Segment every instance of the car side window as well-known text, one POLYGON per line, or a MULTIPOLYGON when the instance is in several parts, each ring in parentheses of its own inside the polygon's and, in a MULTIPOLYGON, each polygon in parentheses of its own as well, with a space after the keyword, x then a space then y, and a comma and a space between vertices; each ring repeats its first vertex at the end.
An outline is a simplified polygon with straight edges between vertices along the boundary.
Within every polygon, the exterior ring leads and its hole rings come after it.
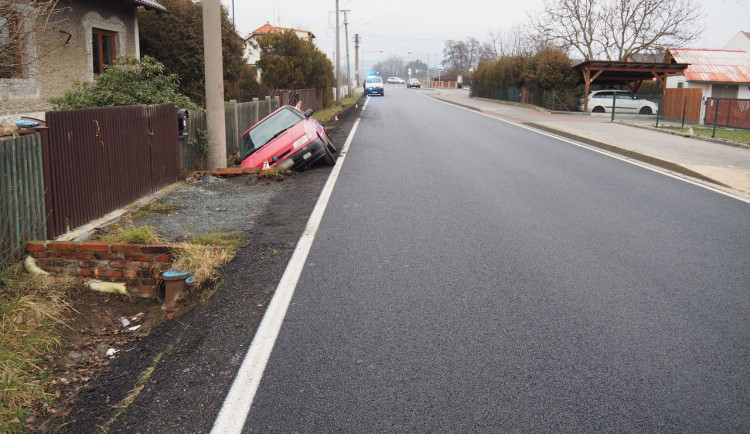
POLYGON ((612 96, 612 92, 601 92, 594 95, 594 98, 611 98, 612 96))

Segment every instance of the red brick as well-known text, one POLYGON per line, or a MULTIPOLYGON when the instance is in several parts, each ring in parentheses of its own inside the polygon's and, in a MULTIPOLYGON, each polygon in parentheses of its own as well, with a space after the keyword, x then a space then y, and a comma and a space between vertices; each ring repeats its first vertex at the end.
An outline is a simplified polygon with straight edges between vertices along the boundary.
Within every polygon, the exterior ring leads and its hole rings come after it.
POLYGON ((114 253, 94 253, 94 257, 99 260, 123 260, 124 256, 122 253, 112 254, 114 253))
POLYGON ((141 245, 137 244, 110 244, 110 251, 113 252, 136 253, 141 253, 141 245))
POLYGON ((74 276, 87 277, 89 277, 93 276, 93 272, 91 269, 85 268, 79 268, 77 271, 70 273, 74 276))
POLYGON ((26 247, 26 251, 42 251, 46 250, 46 242, 42 241, 32 241, 27 243, 26 247))
POLYGON ((113 268, 117 269, 128 268, 127 263, 128 262, 122 261, 110 261, 109 264, 110 267, 113 268))
POLYGON ((171 246, 167 245, 145 245, 141 247, 141 253, 148 254, 162 254, 171 252, 171 246))
POLYGON ((78 267, 85 268, 90 268, 92 269, 100 265, 99 262, 90 260, 83 260, 77 262, 78 267))
POLYGON ((124 276, 125 277, 131 279, 136 279, 140 277, 139 274, 140 273, 136 270, 125 270, 123 274, 124 276))
POLYGON ((86 260, 90 260, 94 259, 94 258, 93 254, 84 252, 66 252, 65 255, 66 258, 73 259, 86 260))
POLYGON ((152 261, 154 257, 153 255, 149 255, 137 253, 138 254, 125 254, 123 258, 127 261, 152 261))
POLYGON ((52 241, 48 243, 47 248, 51 250, 64 251, 77 251, 79 244, 80 243, 72 242, 56 241, 52 241))
POLYGON ((128 292, 135 296, 147 298, 153 297, 155 292, 155 288, 150 286, 128 286, 128 292))
MULTIPOLYGON (((124 268, 134 269, 143 268, 143 264, 142 262, 134 261, 130 261, 125 263, 125 267, 124 268)), ((147 267, 150 267, 150 263, 146 263, 148 264, 147 267)))
POLYGON ((119 270, 107 269, 100 269, 99 271, 99 275, 100 277, 113 278, 119 278, 123 277, 123 272, 119 270))
POLYGON ((155 263, 156 262, 165 263, 169 263, 172 261, 173 255, 169 254, 164 254, 157 256, 153 259, 155 263))
POLYGON ((80 244, 79 251, 96 252, 109 252, 109 243, 101 242, 96 242, 88 241, 80 244))

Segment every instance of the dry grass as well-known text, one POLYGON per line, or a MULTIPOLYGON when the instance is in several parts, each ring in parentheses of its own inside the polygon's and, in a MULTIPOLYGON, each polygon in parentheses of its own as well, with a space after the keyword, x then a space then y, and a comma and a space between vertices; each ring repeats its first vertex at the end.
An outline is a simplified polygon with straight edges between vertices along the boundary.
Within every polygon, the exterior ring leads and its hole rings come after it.
POLYGON ((220 272, 217 267, 222 264, 231 261, 234 255, 233 250, 212 245, 206 245, 191 243, 187 243, 179 245, 178 253, 171 266, 175 270, 189 270, 197 286, 204 283, 216 281, 221 277, 220 272))
POLYGON ((293 176, 296 172, 285 170, 281 170, 275 167, 262 170, 256 174, 256 178, 262 180, 266 180, 281 181, 285 180, 289 176, 293 176))
POLYGON ((151 226, 147 225, 140 227, 126 226, 124 227, 118 224, 119 225, 114 225, 112 229, 98 238, 101 241, 111 243, 123 243, 146 244, 155 244, 160 243, 160 237, 151 226))
POLYGON ((14 264, 0 274, 0 432, 25 432, 24 421, 30 414, 31 405, 48 397, 44 390, 48 375, 43 363, 45 355, 56 350, 60 345, 60 338, 57 329, 62 323, 61 318, 70 307, 66 302, 66 292, 78 283, 74 278, 57 278, 49 276, 39 276, 27 274, 21 264, 14 264))

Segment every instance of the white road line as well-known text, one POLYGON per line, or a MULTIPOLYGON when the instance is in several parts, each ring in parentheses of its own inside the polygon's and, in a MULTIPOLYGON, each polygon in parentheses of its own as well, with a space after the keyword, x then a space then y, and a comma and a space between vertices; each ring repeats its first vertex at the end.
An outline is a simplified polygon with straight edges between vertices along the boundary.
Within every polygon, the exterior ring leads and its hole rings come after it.
MULTIPOLYGON (((251 406, 283 321, 316 234, 348 150, 361 119, 361 115, 355 122, 326 183, 312 212, 305 229, 295 249, 255 335, 212 428, 211 434, 221 434, 240 433, 248 416, 251 406)), ((362 113, 366 108, 368 102, 364 103, 362 113)))
POLYGON ((699 182, 681 175, 669 172, 664 169, 648 165, 639 161, 635 160, 583 143, 544 131, 513 121, 490 115, 482 111, 478 111, 424 95, 425 98, 463 110, 493 119, 519 127, 552 138, 595 152, 599 153, 654 172, 700 187, 749 204, 750 200, 710 185, 699 182))

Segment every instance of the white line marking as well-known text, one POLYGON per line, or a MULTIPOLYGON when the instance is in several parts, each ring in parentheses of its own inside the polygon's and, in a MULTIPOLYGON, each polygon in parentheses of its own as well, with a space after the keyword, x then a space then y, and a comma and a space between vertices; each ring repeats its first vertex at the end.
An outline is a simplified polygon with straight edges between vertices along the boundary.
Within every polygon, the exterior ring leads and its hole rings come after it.
POLYGON ((449 102, 423 95, 425 98, 463 110, 503 122, 552 138, 595 152, 599 153, 642 168, 700 187, 749 204, 750 200, 710 185, 699 182, 681 175, 665 171, 665 169, 647 165, 639 161, 635 160, 589 145, 545 131, 539 130, 529 126, 488 114, 482 111, 479 111, 460 106, 449 102))
MULTIPOLYGON (((219 434, 240 433, 248 415, 257 390, 300 276, 345 158, 347 152, 361 119, 361 115, 355 122, 313 210, 303 233, 293 253, 242 363, 213 426, 211 434, 219 434)), ((362 113, 366 108, 368 99, 362 107, 362 113)))

